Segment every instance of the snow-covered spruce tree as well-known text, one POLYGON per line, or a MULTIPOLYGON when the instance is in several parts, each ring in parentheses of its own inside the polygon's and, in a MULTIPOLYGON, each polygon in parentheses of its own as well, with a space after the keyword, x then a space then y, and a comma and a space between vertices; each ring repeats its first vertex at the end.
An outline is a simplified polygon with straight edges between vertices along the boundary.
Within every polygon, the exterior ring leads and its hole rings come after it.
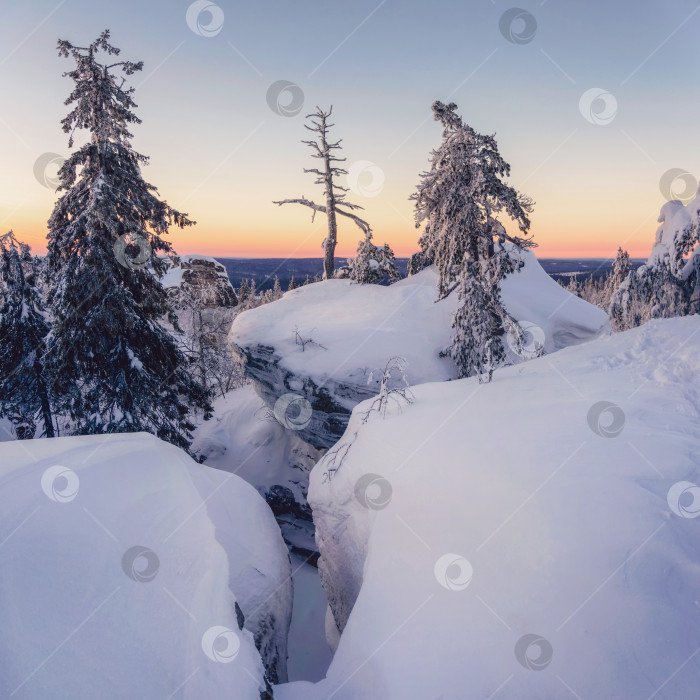
POLYGON ((305 117, 311 122, 304 127, 317 134, 316 140, 302 141, 312 149, 312 157, 322 160, 321 169, 304 169, 305 173, 316 174, 315 184, 322 184, 325 198, 325 205, 320 205, 303 197, 272 202, 278 205, 293 203, 300 204, 313 210, 312 221, 318 211, 327 216, 328 228, 327 235, 322 244, 324 255, 324 268, 323 279, 332 279, 334 275, 334 259, 337 242, 337 214, 349 218, 366 234, 370 227, 364 220, 353 214, 351 210, 362 210, 361 206, 350 203, 345 199, 348 189, 337 184, 334 178, 347 174, 346 170, 334 164, 347 160, 334 155, 334 151, 341 149, 341 140, 334 142, 328 141, 328 131, 334 125, 327 122, 332 113, 332 106, 327 112, 317 107, 316 112, 305 117))
POLYGON ((613 330, 620 331, 629 329, 656 318, 669 318, 698 312, 700 308, 700 254, 697 247, 700 237, 700 194, 686 206, 678 200, 670 201, 663 205, 658 219, 660 223, 651 253, 646 263, 635 270, 630 270, 627 276, 612 294, 609 310, 613 330))
POLYGON ((195 410, 210 412, 209 393, 194 377, 175 341, 159 321, 165 317, 174 318, 172 307, 159 280, 168 264, 155 252, 173 253, 170 243, 163 239, 172 223, 182 228, 195 223, 159 199, 155 188, 143 180, 140 167, 149 159, 133 150, 128 125, 141 123, 134 113, 133 88, 125 88, 126 78, 143 68, 141 63, 108 60, 120 52, 109 44, 109 30, 87 47, 78 47, 65 40, 58 41, 58 55, 74 60, 75 68, 66 74, 76 84, 65 104, 74 106, 62 122, 72 148, 76 130, 86 130, 90 138, 67 159, 59 172, 61 195, 49 221, 47 272, 50 278, 49 297, 54 325, 46 361, 52 393, 71 433, 80 434, 146 431, 183 448, 189 447, 193 425, 188 415, 195 410), (102 64, 97 58, 101 51, 107 59, 102 64))
POLYGON ((350 271, 349 276, 352 281, 362 284, 378 284, 385 281, 392 282, 400 279, 400 274, 396 266, 395 257, 392 249, 386 243, 382 248, 375 246, 372 242, 372 233, 368 230, 364 239, 359 242, 356 258, 348 258, 348 264, 350 271))
POLYGON ((242 278, 240 283, 238 291, 238 310, 241 311, 246 308, 250 293, 250 288, 248 280, 246 278, 242 278))
POLYGON ((609 291, 609 296, 611 296, 627 277, 632 269, 630 261, 629 253, 618 246, 616 258, 613 264, 613 269, 606 281, 606 286, 609 291))
MULTIPOLYGON (((510 175, 510 166, 500 155, 495 137, 477 133, 456 114, 457 105, 453 103, 446 105, 438 101, 432 105, 434 119, 443 125, 442 144, 430 154, 432 158, 430 170, 423 173, 416 192, 411 196, 416 208, 415 219, 417 228, 425 223, 425 228, 419 242, 425 263, 437 265, 439 276, 438 287, 440 299, 448 296, 462 275, 464 259, 476 262, 493 257, 495 252, 494 240, 507 241, 519 248, 529 248, 535 245, 531 239, 507 234, 496 218, 503 211, 516 223, 522 233, 526 234, 530 226, 528 215, 532 210, 532 201, 504 183, 502 178, 510 175)), ((501 254, 506 254, 504 246, 501 254)))
POLYGON ((451 346, 446 353, 450 355, 458 368, 462 377, 476 375, 481 382, 485 378, 490 382, 494 368, 505 359, 505 350, 501 339, 502 331, 501 320, 495 310, 490 288, 480 280, 481 275, 473 263, 467 263, 467 272, 461 277, 458 293, 460 304, 453 318, 454 333, 451 346))
POLYGON ((272 301, 279 299, 284 295, 282 290, 280 281, 277 274, 274 279, 273 287, 271 291, 272 291, 272 301))
POLYGON ((432 105, 434 119, 443 125, 442 143, 432 154, 431 169, 423 174, 416 193, 411 197, 416 203, 416 226, 426 225, 419 242, 421 255, 412 257, 411 271, 415 272, 426 265, 435 264, 438 270, 438 296, 442 300, 457 287, 461 305, 453 320, 454 333, 451 344, 444 352, 455 360, 460 377, 476 373, 490 379, 492 370, 505 356, 502 339, 505 325, 517 329, 517 325, 507 315, 500 297, 500 282, 505 275, 514 271, 515 263, 508 246, 517 250, 534 247, 532 239, 508 234, 496 217, 503 212, 515 222, 522 233, 526 234, 530 226, 528 215, 532 210, 533 202, 502 181, 510 172, 510 167, 500 154, 494 137, 480 134, 463 122, 456 112, 457 104, 446 105, 438 101, 432 105))
POLYGON ((34 264, 27 245, 18 241, 12 231, 0 237, 0 415, 9 418, 18 439, 32 439, 35 435, 38 421, 42 426, 41 436, 54 437, 54 429, 48 385, 46 380, 43 361, 46 348, 46 339, 50 329, 46 320, 41 298, 35 286, 34 264))

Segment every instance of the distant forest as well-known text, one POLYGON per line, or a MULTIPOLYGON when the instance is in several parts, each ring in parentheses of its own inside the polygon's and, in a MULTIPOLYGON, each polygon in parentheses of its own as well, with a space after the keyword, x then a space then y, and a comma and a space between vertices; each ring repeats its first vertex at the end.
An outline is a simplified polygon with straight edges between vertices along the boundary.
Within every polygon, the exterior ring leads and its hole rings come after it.
MULTIPOLYGON (((323 258, 227 258, 218 256, 215 258, 223 264, 234 287, 238 289, 242 279, 255 279, 257 291, 265 291, 273 287, 275 275, 279 278, 282 289, 286 291, 292 276, 297 284, 303 283, 308 275, 312 279, 323 274, 323 258)), ((596 279, 606 277, 612 269, 614 259, 598 259, 540 258, 539 262, 548 274, 558 281, 565 282, 575 275, 581 281, 592 275, 596 279)), ((396 258, 396 263, 402 275, 406 275, 409 258, 396 258)), ((346 258, 335 258, 336 269, 346 264, 346 258)), ((635 268, 643 263, 643 259, 635 259, 630 262, 635 268)))

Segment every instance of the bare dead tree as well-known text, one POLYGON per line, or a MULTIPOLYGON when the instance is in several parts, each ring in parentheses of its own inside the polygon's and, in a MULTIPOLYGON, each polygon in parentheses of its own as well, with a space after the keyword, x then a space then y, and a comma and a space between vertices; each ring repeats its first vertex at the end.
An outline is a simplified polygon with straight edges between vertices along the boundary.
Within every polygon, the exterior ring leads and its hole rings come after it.
POLYGON ((304 169, 304 173, 311 173, 317 176, 315 183, 323 185, 326 204, 320 205, 303 197, 272 202, 278 205, 293 203, 299 204, 313 209, 312 222, 317 212, 326 214, 328 222, 328 233, 323 243, 324 257, 324 279, 334 278, 334 257, 337 240, 337 214, 351 218, 366 236, 371 229, 368 223, 351 212, 364 208, 346 201, 346 193, 348 189, 339 185, 334 181, 335 177, 347 174, 346 170, 333 164, 345 161, 347 159, 334 156, 333 152, 341 148, 341 140, 334 142, 328 142, 328 130, 334 125, 327 122, 332 113, 332 105, 327 112, 318 107, 315 113, 306 116, 310 123, 304 127, 318 135, 315 140, 302 141, 313 150, 313 157, 322 159, 323 169, 304 169))

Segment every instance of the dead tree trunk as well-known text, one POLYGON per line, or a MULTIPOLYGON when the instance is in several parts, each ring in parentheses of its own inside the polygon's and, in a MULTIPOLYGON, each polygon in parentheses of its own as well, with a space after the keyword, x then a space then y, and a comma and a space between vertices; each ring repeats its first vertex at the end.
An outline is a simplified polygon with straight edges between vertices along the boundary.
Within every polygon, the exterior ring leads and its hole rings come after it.
POLYGON ((278 205, 293 203, 301 204, 313 209, 312 222, 317 211, 327 215, 328 230, 322 246, 324 251, 324 279, 331 279, 334 275, 334 260, 337 243, 337 214, 352 219, 365 235, 371 230, 369 224, 350 211, 363 208, 345 201, 347 189, 337 184, 333 179, 337 176, 348 174, 346 170, 333 164, 347 160, 333 155, 333 151, 341 148, 341 140, 334 142, 328 142, 328 129, 334 125, 327 123, 332 111, 332 105, 327 113, 318 107, 316 112, 306 116, 311 122, 304 127, 318 134, 316 140, 302 141, 314 150, 313 157, 323 160, 323 169, 303 169, 307 173, 314 173, 317 177, 314 183, 324 185, 325 205, 319 205, 303 197, 296 199, 290 199, 272 202, 278 205))

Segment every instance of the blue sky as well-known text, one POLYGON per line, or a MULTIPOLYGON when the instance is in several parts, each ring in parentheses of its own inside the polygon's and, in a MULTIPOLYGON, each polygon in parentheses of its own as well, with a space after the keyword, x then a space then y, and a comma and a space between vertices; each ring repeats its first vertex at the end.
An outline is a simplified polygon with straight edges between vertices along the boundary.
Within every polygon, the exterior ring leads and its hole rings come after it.
MULTIPOLYGON (((254 3, 217 2, 224 24, 208 38, 187 25, 188 2, 166 1, 0 0, 0 75, 5 107, 0 113, 0 229, 12 228, 39 249, 56 193, 40 185, 33 176, 34 161, 45 152, 67 154, 67 139, 59 128, 70 83, 60 75, 71 65, 54 51, 57 37, 86 44, 107 26, 125 58, 145 61, 145 70, 134 79, 142 126, 136 128, 134 145, 152 159, 145 173, 171 204, 189 212, 199 227, 173 237, 179 251, 237 255, 317 255, 324 222, 312 224, 304 208, 275 208, 270 200, 317 193, 310 177, 301 172, 309 163, 302 117, 316 105, 334 105, 336 136, 343 139, 349 164, 365 160, 378 166, 385 181, 375 197, 352 191, 351 199, 364 206, 378 242, 388 241, 401 253, 411 252, 417 238, 409 197, 441 132, 429 115, 433 99, 454 100, 466 121, 481 132, 496 133, 503 154, 512 166, 511 183, 536 199, 532 231, 543 255, 612 255, 620 243, 639 256, 649 251, 663 197, 658 181, 673 167, 700 174, 700 156, 694 144, 700 92, 695 80, 699 61, 695 38, 700 28, 700 5, 689 0, 638 3, 518 0, 517 6, 532 16, 538 25, 531 40, 516 44, 502 35, 498 21, 512 6, 509 2, 471 1, 361 0, 351 3, 266 0, 254 3), (293 118, 276 115, 265 100, 269 86, 280 79, 295 83, 303 91, 304 108, 293 118), (579 108, 580 97, 594 87, 609 92, 615 99, 614 117, 603 126, 586 119, 579 108)), ((341 228, 341 254, 353 252, 358 236, 351 226, 341 228)), ((205 26, 212 16, 204 12, 199 19, 205 26)), ((524 25, 512 25, 516 38, 524 25)))

